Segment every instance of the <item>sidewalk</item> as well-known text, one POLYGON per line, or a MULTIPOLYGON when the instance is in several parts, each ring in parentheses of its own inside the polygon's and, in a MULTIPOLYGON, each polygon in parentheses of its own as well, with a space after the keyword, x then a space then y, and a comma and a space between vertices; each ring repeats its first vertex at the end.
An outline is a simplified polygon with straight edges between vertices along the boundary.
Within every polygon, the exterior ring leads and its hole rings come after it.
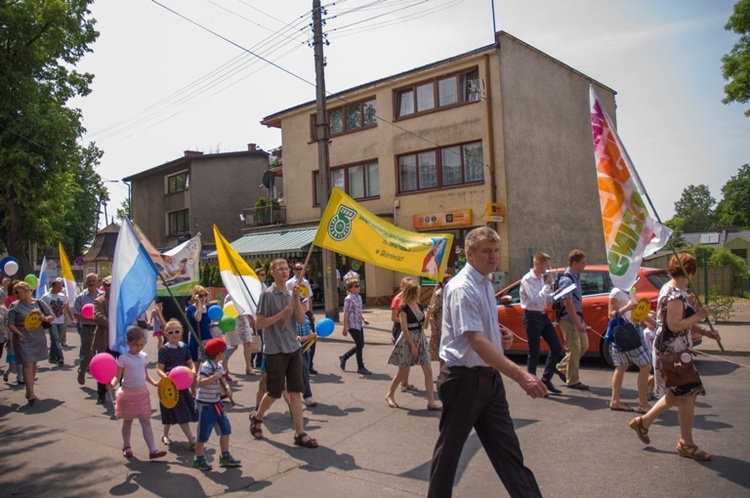
MULTIPOLYGON (((703 343, 696 347, 696 351, 714 355, 739 356, 750 356, 750 325, 742 324, 723 324, 713 326, 720 333, 725 351, 721 351, 717 343, 710 339, 704 339, 703 343)), ((365 307, 363 311, 365 319, 369 321, 370 325, 365 326, 365 344, 392 345, 391 338, 392 323, 390 319, 390 308, 386 306, 378 307, 365 307)), ((324 340, 331 342, 351 342, 349 338, 341 336, 342 324, 338 322, 333 334, 324 340)), ((316 321, 325 318, 325 310, 315 311, 316 321)), ((340 310, 340 320, 343 314, 340 310)))

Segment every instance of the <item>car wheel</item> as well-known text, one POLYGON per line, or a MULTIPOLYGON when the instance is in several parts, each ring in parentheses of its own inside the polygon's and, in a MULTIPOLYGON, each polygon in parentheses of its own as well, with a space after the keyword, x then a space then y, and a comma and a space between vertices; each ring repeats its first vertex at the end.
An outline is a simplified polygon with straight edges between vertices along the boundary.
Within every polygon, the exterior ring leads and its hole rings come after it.
POLYGON ((600 350, 602 357, 609 367, 614 369, 614 363, 611 354, 610 348, 608 343, 602 339, 600 343, 600 350))

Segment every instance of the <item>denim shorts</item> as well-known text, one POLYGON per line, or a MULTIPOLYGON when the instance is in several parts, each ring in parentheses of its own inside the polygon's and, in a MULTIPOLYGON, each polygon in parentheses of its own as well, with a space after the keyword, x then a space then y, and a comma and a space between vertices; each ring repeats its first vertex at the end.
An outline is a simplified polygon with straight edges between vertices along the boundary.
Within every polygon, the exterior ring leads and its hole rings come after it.
POLYGON ((204 443, 208 441, 212 430, 215 426, 219 435, 231 435, 231 426, 221 402, 207 404, 196 400, 196 409, 198 412, 198 441, 204 443))

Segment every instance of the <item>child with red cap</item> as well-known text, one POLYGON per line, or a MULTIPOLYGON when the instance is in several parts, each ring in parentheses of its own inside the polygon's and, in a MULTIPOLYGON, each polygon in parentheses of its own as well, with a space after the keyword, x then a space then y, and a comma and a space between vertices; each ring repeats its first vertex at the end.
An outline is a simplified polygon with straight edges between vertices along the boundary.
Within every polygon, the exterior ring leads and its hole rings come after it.
POLYGON ((221 454, 219 460, 220 467, 238 467, 241 462, 233 457, 229 452, 229 437, 231 433, 231 425, 225 413, 223 404, 221 400, 221 386, 223 385, 227 395, 231 400, 232 394, 228 386, 223 382, 224 371, 221 365, 221 360, 224 356, 227 346, 223 339, 215 338, 208 341, 205 347, 206 360, 202 363, 198 373, 197 382, 198 387, 196 399, 196 409, 199 415, 198 426, 198 436, 196 444, 193 466, 198 469, 204 471, 210 470, 211 466, 204 456, 204 445, 208 440, 214 427, 218 426, 220 434, 220 441, 221 454))

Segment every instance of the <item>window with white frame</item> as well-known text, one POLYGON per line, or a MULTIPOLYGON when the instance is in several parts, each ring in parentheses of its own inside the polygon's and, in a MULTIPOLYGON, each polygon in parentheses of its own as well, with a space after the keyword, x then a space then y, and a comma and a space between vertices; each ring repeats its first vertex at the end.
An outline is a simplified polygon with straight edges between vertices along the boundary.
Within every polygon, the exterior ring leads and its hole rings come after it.
POLYGON ((188 171, 183 171, 176 174, 166 176, 165 179, 166 189, 166 193, 168 194, 180 192, 189 189, 189 178, 188 171))
POLYGON ((188 233, 190 229, 189 220, 189 209, 171 212, 167 213, 168 221, 168 235, 176 235, 188 233))
POLYGON ((482 146, 481 141, 477 141, 414 153, 401 155, 397 157, 398 171, 398 192, 402 193, 484 182, 484 168, 482 146))

